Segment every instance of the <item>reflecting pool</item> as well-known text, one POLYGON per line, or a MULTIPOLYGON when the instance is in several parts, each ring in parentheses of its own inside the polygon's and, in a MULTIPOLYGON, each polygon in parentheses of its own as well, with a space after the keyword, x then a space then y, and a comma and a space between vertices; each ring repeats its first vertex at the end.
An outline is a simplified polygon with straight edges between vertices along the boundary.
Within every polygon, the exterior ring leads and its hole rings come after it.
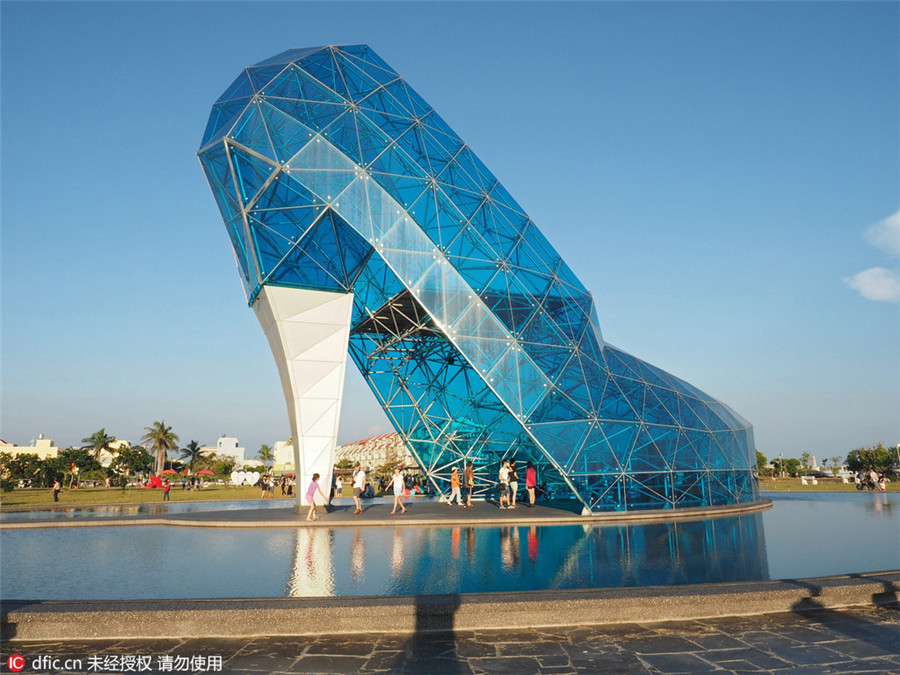
POLYGON ((396 595, 669 585, 792 578, 900 568, 898 545, 898 494, 770 494, 775 508, 762 512, 704 520, 648 524, 424 528, 416 527, 224 529, 153 526, 12 530, 0 531, 0 596, 4 599, 109 599, 396 595))
POLYGON ((273 509, 292 508, 294 499, 286 499, 267 501, 249 499, 230 501, 164 502, 118 505, 86 506, 56 506, 50 509, 34 509, 6 512, 2 514, 2 522, 25 522, 33 520, 78 519, 91 518, 125 518, 133 516, 160 516, 195 512, 273 509))

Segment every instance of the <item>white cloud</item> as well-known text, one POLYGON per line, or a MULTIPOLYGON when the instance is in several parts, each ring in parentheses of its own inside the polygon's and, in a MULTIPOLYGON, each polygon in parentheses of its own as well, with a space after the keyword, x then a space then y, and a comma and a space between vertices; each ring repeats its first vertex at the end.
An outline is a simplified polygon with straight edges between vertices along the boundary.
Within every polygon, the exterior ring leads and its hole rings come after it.
POLYGON ((843 278, 844 283, 851 288, 858 291, 864 298, 875 301, 894 302, 900 302, 900 279, 896 272, 879 267, 875 267, 864 271, 851 277, 843 278))
POLYGON ((870 226, 864 232, 864 237, 869 244, 893 256, 900 257, 900 210, 889 217, 870 226))

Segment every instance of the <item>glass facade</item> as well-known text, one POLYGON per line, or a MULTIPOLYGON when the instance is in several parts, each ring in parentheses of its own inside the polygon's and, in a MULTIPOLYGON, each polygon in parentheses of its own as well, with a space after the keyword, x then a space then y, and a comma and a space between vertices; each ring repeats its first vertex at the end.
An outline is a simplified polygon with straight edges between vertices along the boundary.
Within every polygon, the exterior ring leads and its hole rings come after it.
POLYGON ((592 297, 519 205, 453 130, 390 66, 365 45, 290 50, 244 70, 214 105, 198 154, 229 234, 249 302, 253 304, 264 285, 354 293, 349 353, 421 467, 438 490, 447 493, 451 469, 474 460, 478 492, 492 491, 501 459, 516 458, 522 485, 525 463, 532 460, 552 494, 574 496, 591 512, 693 507, 751 502, 757 498, 752 426, 733 410, 684 381, 603 341, 592 297))

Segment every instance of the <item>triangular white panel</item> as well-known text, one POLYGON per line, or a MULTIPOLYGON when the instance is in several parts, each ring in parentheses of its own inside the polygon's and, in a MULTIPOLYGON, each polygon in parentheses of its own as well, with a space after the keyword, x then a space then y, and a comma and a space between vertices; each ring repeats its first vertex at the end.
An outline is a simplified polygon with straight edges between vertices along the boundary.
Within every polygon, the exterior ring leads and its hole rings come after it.
POLYGON ((302 312, 285 317, 285 321, 292 322, 332 324, 333 325, 341 325, 343 321, 342 318, 345 314, 347 305, 342 297, 341 299, 321 303, 302 312))
POLYGON ((336 294, 332 292, 269 286, 265 286, 260 294, 261 299, 264 295, 275 318, 279 320, 288 320, 297 315, 301 314, 324 304, 328 304, 334 301, 336 294), (299 289, 302 293, 296 293, 299 289))
POLYGON ((308 362, 294 359, 290 363, 290 369, 292 374, 293 386, 295 396, 303 396, 311 389, 329 375, 341 370, 341 364, 330 362, 308 362))
POLYGON ((334 399, 311 399, 303 396, 300 401, 299 410, 300 417, 299 422, 304 431, 309 429, 325 414, 335 405, 334 399))
POLYGON ((325 361, 330 360, 335 361, 334 355, 339 347, 345 351, 348 340, 347 332, 343 327, 339 327, 335 333, 324 338, 319 342, 312 346, 302 353, 302 357, 311 361, 325 361))
MULTIPOLYGON (((325 340, 335 335, 340 339, 344 330, 344 326, 324 324, 309 324, 291 323, 285 322, 281 328, 282 339, 288 358, 293 359, 298 356, 302 355, 310 349, 320 344, 325 340)), ((329 354, 332 362, 341 359, 335 359, 334 354, 329 354)), ((307 360, 317 360, 306 355, 307 360)))
POLYGON ((343 365, 333 370, 316 384, 308 389, 304 394, 306 397, 317 398, 324 398, 334 394, 331 393, 336 390, 341 391, 344 376, 343 371, 343 365))
POLYGON ((327 413, 323 415, 305 432, 312 436, 329 436, 334 432, 338 417, 336 414, 336 406, 327 413))

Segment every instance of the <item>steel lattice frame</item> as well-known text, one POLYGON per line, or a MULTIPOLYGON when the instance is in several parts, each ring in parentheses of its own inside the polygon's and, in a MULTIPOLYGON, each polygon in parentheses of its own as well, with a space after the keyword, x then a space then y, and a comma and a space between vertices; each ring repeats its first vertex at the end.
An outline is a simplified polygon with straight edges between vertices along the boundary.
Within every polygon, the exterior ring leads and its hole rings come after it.
POLYGON ((757 499, 752 426, 730 408, 681 380, 604 342, 591 296, 513 198, 439 115, 366 45, 291 50, 244 70, 214 105, 198 154, 226 225, 251 306, 265 285, 354 293, 349 353, 428 477, 441 492, 448 492, 450 468, 475 460, 480 491, 491 489, 502 457, 535 462, 542 482, 581 500, 590 511, 678 508, 750 502, 757 499))

